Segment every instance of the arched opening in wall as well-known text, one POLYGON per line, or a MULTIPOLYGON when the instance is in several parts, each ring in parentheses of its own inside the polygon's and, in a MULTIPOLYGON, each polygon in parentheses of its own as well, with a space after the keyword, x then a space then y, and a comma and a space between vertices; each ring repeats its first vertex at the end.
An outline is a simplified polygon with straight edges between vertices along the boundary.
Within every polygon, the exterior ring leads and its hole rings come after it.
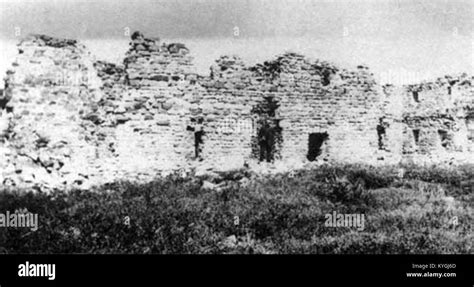
POLYGON ((413 129, 412 132, 413 132, 413 136, 415 144, 418 145, 419 143, 420 130, 418 129, 413 129))
POLYGON ((322 147, 328 138, 329 137, 327 132, 323 132, 325 133, 311 133, 309 134, 308 145, 308 151, 307 158, 309 161, 313 161, 317 159, 317 157, 321 155, 322 151, 322 147))
POLYGON ((448 132, 444 130, 438 130, 438 134, 440 139, 441 145, 443 148, 447 148, 449 146, 450 140, 449 135, 448 137, 448 132))
POLYGON ((420 102, 419 99, 419 95, 418 91, 413 91, 412 94, 414 101, 418 103, 420 102))

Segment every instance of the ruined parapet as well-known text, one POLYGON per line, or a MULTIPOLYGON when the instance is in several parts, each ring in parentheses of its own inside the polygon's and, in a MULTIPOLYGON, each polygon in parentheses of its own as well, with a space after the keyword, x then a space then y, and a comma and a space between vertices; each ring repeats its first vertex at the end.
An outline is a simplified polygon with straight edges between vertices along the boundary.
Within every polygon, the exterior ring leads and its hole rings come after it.
POLYGON ((189 51, 182 43, 170 43, 172 44, 161 43, 158 38, 146 38, 139 32, 135 32, 132 36, 129 49, 124 60, 125 68, 127 72, 127 78, 129 85, 135 87, 160 86, 170 86, 179 85, 189 74, 195 74, 195 70, 192 64, 193 58, 189 55, 189 51))
POLYGON ((62 187, 66 186, 85 187, 123 179, 144 182, 173 171, 199 169, 212 170, 271 167, 284 170, 315 164, 341 162, 379 164, 390 164, 408 161, 418 163, 473 163, 474 120, 472 78, 466 75, 442 78, 432 82, 400 87, 377 84, 370 70, 362 65, 352 69, 344 69, 327 62, 309 59, 296 53, 285 53, 261 64, 247 66, 238 56, 223 56, 213 65, 209 76, 195 75, 189 50, 183 44, 165 44, 156 38, 147 38, 137 32, 132 35, 130 46, 123 63, 118 65, 94 60, 83 45, 73 40, 57 39, 41 35, 32 35, 20 43, 18 56, 7 74, 4 91, 0 96, 0 155, 1 185, 62 187))
POLYGON ((85 47, 82 45, 78 45, 77 40, 52 37, 47 35, 37 34, 30 34, 19 43, 19 46, 25 47, 29 46, 38 47, 44 47, 61 48, 72 49, 79 48, 83 49, 85 47))

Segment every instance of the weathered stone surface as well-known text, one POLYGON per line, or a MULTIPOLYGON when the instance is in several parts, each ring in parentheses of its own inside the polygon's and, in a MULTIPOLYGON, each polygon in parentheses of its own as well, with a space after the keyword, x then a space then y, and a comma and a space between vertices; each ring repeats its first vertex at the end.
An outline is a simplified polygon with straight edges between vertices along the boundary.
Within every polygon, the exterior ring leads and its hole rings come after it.
MULTIPOLYGON (((189 51, 183 44, 162 44, 158 38, 147 38, 137 31, 133 36, 122 66, 95 60, 80 43, 74 40, 58 39, 41 35, 32 35, 19 44, 20 53, 6 76, 6 86, 0 98, 0 184, 7 185, 57 187, 74 186, 83 188, 116 180, 144 181, 179 170, 187 174, 193 170, 202 175, 223 170, 249 168, 262 172, 278 172, 320 163, 342 162, 380 164, 406 162, 450 164, 474 164, 474 98, 472 86, 473 77, 467 75, 449 76, 435 81, 402 87, 380 86, 366 67, 361 66, 354 70, 346 70, 324 61, 312 60, 295 53, 288 53, 249 68, 238 56, 223 56, 213 65, 209 77, 196 74, 189 51)), ((213 183, 206 183, 203 188, 214 188, 213 183)))

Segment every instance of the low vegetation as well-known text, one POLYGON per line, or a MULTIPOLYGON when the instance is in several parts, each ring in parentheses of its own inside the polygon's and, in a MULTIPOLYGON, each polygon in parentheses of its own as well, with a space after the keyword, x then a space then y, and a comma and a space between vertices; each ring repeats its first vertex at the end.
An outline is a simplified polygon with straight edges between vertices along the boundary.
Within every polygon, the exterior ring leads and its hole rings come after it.
POLYGON ((310 170, 264 177, 245 171, 237 171, 212 177, 196 178, 182 178, 177 174, 145 184, 118 182, 87 191, 76 190, 68 192, 56 191, 47 193, 16 190, 0 191, 0 213, 24 209, 38 214, 39 226, 37 232, 26 228, 0 228, 0 250, 4 253, 194 253, 202 254, 241 253, 279 254, 284 253, 348 254, 363 253, 377 254, 434 253, 473 253, 474 191, 474 168, 468 166, 449 169, 410 166, 400 167, 374 167, 350 165, 346 166, 324 166, 310 170), (365 220, 364 230, 348 227, 329 227, 325 225, 326 215, 334 212, 345 214, 364 214, 365 220), (203 188, 203 182, 208 182, 220 188, 203 188))

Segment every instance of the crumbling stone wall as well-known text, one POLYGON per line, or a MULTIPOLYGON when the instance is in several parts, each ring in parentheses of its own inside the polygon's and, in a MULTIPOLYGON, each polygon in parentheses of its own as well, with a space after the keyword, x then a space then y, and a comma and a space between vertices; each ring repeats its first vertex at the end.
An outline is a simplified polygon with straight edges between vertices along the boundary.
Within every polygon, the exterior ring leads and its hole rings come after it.
POLYGON ((12 65, 13 69, 7 72, 4 97, 8 100, 2 111, 2 117, 8 118, 8 133, 2 138, 4 154, 2 161, 2 175, 1 179, 3 184, 21 182, 29 184, 39 183, 49 185, 68 184, 80 184, 88 179, 88 174, 93 173, 94 166, 89 163, 96 161, 97 150, 90 144, 92 131, 88 122, 83 120, 84 116, 93 110, 99 96, 97 92, 100 82, 96 78, 92 60, 84 47, 73 40, 57 39, 41 35, 33 35, 19 43, 19 53, 12 65))
POLYGON ((287 53, 276 59, 254 67, 246 67, 238 57, 223 57, 217 61, 217 65, 212 68, 211 77, 203 83, 207 92, 202 99, 206 137, 204 146, 212 153, 204 157, 216 161, 238 163, 261 160, 252 149, 258 141, 258 133, 262 120, 262 115, 266 114, 274 129, 279 127, 281 136, 275 145, 277 157, 273 160, 289 167, 292 163, 308 163, 309 141, 311 134, 328 134, 327 139, 321 147, 322 153, 316 158, 321 161, 371 161, 377 141, 377 134, 375 129, 380 111, 378 107, 378 88, 372 76, 365 67, 361 67, 355 72, 343 70, 324 62, 312 62, 299 54, 287 53), (273 102, 278 106, 270 116, 267 112, 255 112, 256 108, 265 106, 265 102, 273 102))
POLYGON ((238 56, 223 56, 211 67, 210 76, 196 75, 188 49, 181 43, 167 44, 137 32, 132 35, 129 49, 121 66, 95 60, 82 45, 73 40, 51 38, 43 35, 32 35, 19 43, 19 55, 7 73, 5 90, 0 97, 0 180, 2 185, 51 186, 86 186, 119 180, 135 180, 144 181, 178 170, 200 172, 247 167, 255 169, 269 167, 282 170, 329 162, 360 162, 374 164, 398 163, 406 161, 420 163, 474 163, 473 153, 474 123, 472 78, 464 74, 456 77, 446 77, 433 82, 399 87, 378 85, 367 67, 360 66, 353 70, 347 70, 319 60, 311 60, 295 53, 286 53, 256 66, 247 66, 238 56))
POLYGON ((101 103, 104 123, 100 125, 106 140, 106 145, 113 155, 107 157, 109 171, 112 171, 111 178, 116 178, 148 180, 158 175, 178 169, 189 169, 191 159, 195 157, 193 128, 199 114, 196 102, 200 93, 189 52, 184 45, 175 43, 170 44, 162 43, 157 39, 148 39, 139 33, 133 33, 130 48, 124 60, 124 66, 119 68, 107 66, 102 69, 107 84, 112 78, 110 87, 104 85, 104 99, 101 103))
POLYGON ((474 98, 472 86, 472 77, 463 74, 458 76, 448 76, 429 82, 403 87, 396 90, 392 89, 389 102, 384 113, 392 121, 389 129, 392 133, 388 142, 398 143, 397 148, 393 149, 395 153, 401 154, 403 160, 420 163, 436 163, 440 162, 459 163, 473 163, 473 141, 468 137, 473 129, 469 124, 474 104, 474 98), (401 106, 397 109, 394 108, 394 102, 398 102, 401 106))

